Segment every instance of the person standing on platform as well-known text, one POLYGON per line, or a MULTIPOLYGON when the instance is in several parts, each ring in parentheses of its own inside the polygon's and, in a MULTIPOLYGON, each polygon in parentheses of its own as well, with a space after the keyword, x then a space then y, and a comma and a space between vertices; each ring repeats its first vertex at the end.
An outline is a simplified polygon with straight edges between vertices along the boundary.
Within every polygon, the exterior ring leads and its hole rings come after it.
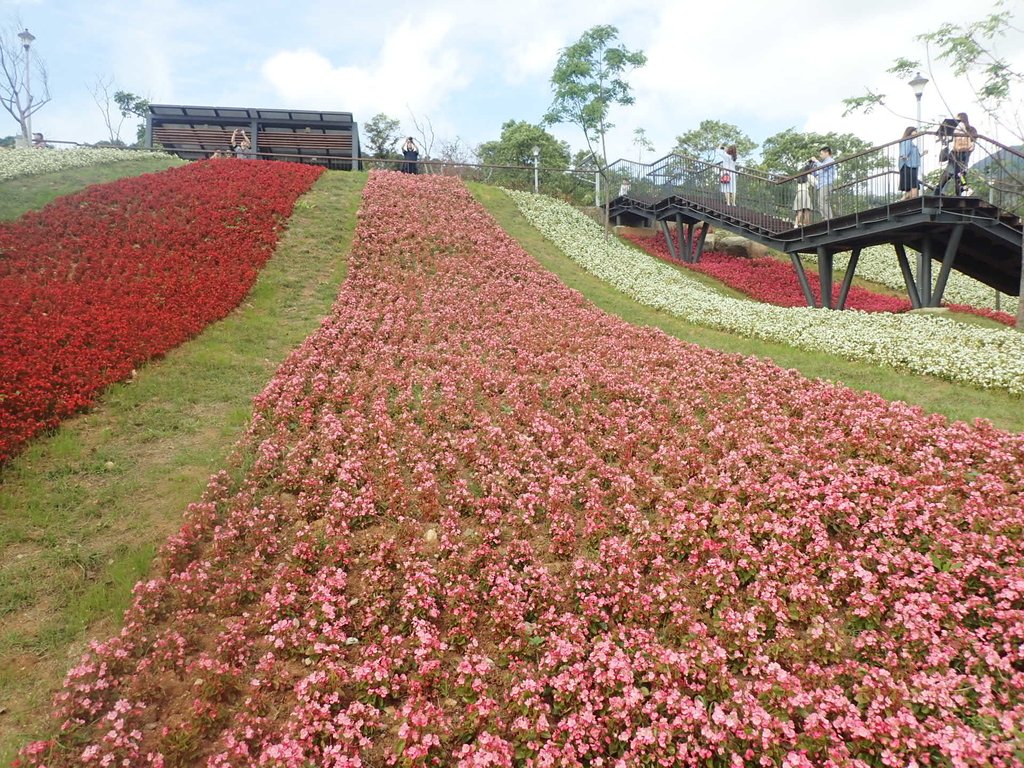
POLYGON ((899 144, 899 190, 904 193, 900 201, 916 198, 920 193, 920 184, 919 175, 922 155, 917 146, 916 140, 917 129, 913 126, 907 126, 899 144))
POLYGON ((796 180, 796 192, 792 208, 795 212, 794 227, 799 228, 807 226, 812 223, 813 206, 811 190, 817 181, 813 173, 817 163, 812 159, 802 168, 796 180))
POLYGON ((403 146, 402 153, 405 161, 402 165, 401 170, 406 173, 414 174, 418 173, 417 163, 419 156, 418 150, 413 138, 410 135, 403 146))
POLYGON ((831 201, 832 190, 836 176, 836 167, 831 147, 826 145, 820 148, 819 152, 820 160, 815 171, 818 188, 818 197, 819 209, 823 219, 830 219, 834 216, 831 201))
POLYGON ((738 152, 736 145, 727 146, 719 146, 720 187, 727 205, 736 205, 736 163, 738 152))
POLYGON ((956 196, 973 195, 967 184, 967 174, 970 156, 974 150, 978 132, 970 123, 966 113, 962 112, 956 115, 963 127, 954 134, 951 148, 950 157, 955 182, 956 196))

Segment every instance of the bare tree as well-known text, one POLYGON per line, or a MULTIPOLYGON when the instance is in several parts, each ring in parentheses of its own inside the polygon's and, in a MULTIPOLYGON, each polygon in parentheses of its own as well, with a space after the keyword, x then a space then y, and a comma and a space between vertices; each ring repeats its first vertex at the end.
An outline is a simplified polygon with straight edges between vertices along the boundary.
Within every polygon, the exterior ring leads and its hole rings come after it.
POLYGON ((468 145, 461 137, 457 136, 452 139, 442 139, 439 143, 439 158, 443 163, 459 165, 472 164, 479 161, 473 148, 468 145))
POLYGON ((431 121, 429 116, 424 116, 421 121, 410 108, 410 114, 414 128, 420 139, 421 160, 427 160, 431 159, 434 145, 436 141, 436 135, 431 121))
POLYGON ((14 24, 0 30, 0 104, 19 123, 22 136, 26 144, 31 140, 30 118, 51 100, 48 85, 48 75, 44 59, 28 49, 32 38, 26 29, 20 33, 16 30, 21 26, 20 19, 16 19, 14 24), (19 35, 28 35, 26 43, 19 35))
POLYGON ((114 77, 97 75, 95 82, 89 88, 91 94, 103 117, 109 136, 110 144, 122 144, 120 132, 126 117, 123 113, 119 116, 112 114, 113 98, 111 90, 114 86, 114 77))

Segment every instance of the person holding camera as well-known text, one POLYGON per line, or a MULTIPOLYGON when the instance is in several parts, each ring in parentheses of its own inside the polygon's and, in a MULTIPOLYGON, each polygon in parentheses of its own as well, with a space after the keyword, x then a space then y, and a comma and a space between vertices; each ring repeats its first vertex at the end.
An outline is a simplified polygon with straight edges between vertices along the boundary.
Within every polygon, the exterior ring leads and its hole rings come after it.
POLYGON ((418 170, 417 163, 419 155, 414 139, 410 135, 403 146, 402 153, 405 161, 402 165, 401 170, 406 173, 413 174, 417 174, 418 170))
POLYGON ((950 179, 954 179, 955 195, 960 196, 969 196, 974 193, 968 186, 966 177, 970 156, 974 149, 978 132, 970 123, 966 113, 962 112, 955 118, 946 118, 939 125, 937 133, 938 139, 942 144, 942 150, 938 160, 947 164, 935 188, 935 194, 941 195, 946 184, 950 179))
POLYGON ((237 159, 254 159, 251 140, 244 129, 235 128, 232 134, 230 142, 232 151, 237 159))
POLYGON ((836 176, 836 166, 831 147, 827 145, 820 148, 819 152, 820 162, 817 162, 814 173, 818 188, 818 206, 823 219, 832 219, 833 211, 831 203, 831 195, 836 176))
POLYGON ((975 147, 978 131, 970 123, 966 112, 961 112, 957 116, 962 128, 954 134, 950 153, 955 179, 955 188, 957 196, 973 195, 967 184, 967 173, 970 157, 975 147))

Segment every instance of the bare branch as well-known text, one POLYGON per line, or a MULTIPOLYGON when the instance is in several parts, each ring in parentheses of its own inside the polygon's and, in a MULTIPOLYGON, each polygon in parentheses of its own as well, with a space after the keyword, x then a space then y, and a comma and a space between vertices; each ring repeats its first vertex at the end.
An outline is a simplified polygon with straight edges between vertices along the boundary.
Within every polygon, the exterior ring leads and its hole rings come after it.
POLYGON ((51 100, 48 85, 48 72, 44 61, 36 52, 26 50, 18 38, 18 28, 22 28, 20 19, 16 19, 14 25, 9 25, 0 31, 0 105, 19 123, 22 135, 26 142, 30 139, 29 122, 31 117, 51 100), (27 74, 30 83, 25 83, 27 74))
POLYGON ((111 92, 114 85, 114 76, 97 76, 95 81, 89 88, 91 94, 102 115, 109 135, 109 139, 112 144, 121 143, 120 133, 125 119, 123 113, 118 120, 111 112, 113 98, 111 92))

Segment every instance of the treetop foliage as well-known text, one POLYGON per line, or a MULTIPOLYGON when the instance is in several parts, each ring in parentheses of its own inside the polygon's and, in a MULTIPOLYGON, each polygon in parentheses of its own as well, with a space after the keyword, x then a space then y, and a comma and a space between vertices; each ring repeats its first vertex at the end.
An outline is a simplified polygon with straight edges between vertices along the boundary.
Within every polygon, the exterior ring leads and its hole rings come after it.
POLYGON ((603 138, 606 131, 614 126, 607 121, 611 105, 631 105, 634 101, 629 84, 623 79, 627 71, 645 65, 647 60, 643 51, 630 51, 622 45, 614 45, 618 35, 618 29, 609 25, 599 25, 586 30, 579 40, 562 51, 551 78, 554 95, 552 104, 543 120, 544 124, 573 123, 581 127, 589 144, 603 138))

